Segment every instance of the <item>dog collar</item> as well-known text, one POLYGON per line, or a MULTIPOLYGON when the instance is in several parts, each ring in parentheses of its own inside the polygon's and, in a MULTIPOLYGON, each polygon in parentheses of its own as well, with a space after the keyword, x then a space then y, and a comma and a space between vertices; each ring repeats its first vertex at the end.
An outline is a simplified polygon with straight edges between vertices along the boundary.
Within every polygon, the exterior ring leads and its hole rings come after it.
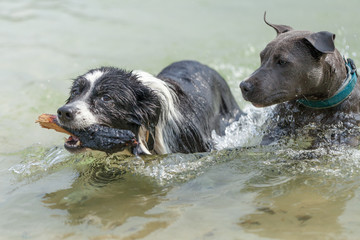
POLYGON ((344 58, 347 70, 347 76, 344 82, 337 92, 331 97, 327 99, 321 100, 309 100, 304 98, 302 99, 297 100, 299 103, 309 108, 322 109, 334 107, 340 104, 341 103, 350 95, 354 88, 356 84, 357 80, 357 74, 356 67, 352 59, 349 58, 347 59, 344 58))

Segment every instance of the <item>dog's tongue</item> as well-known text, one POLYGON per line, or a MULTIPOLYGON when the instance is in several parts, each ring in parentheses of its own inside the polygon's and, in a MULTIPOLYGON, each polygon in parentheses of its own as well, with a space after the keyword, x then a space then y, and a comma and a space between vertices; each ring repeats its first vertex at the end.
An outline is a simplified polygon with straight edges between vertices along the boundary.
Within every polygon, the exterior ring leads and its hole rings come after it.
POLYGON ((260 104, 254 103, 252 103, 255 107, 260 108, 265 107, 265 106, 260 104))
POLYGON ((64 146, 67 150, 74 153, 76 152, 80 152, 80 151, 85 149, 82 145, 79 138, 75 136, 72 135, 65 141, 64 146))

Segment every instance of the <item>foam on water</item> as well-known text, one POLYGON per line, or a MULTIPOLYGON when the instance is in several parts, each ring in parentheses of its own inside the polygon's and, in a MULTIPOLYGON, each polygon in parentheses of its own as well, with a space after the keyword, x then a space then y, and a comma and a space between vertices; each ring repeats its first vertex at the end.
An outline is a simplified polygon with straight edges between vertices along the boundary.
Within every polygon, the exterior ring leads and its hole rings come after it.
MULTIPOLYGON (((65 163, 73 164, 74 166, 92 164, 90 167, 94 167, 100 171, 105 171, 123 173, 122 171, 117 171, 116 169, 124 170, 150 177, 162 184, 174 181, 183 181, 199 175, 206 167, 215 164, 218 160, 219 152, 207 153, 185 154, 172 154, 160 156, 148 156, 138 157, 123 155, 112 155, 108 156, 97 152, 91 152, 73 155, 69 153, 62 147, 54 147, 49 149, 41 147, 31 147, 20 153, 22 159, 21 163, 12 166, 9 170, 17 176, 26 177, 33 177, 47 172, 51 169, 55 169, 65 163), (104 168, 99 168, 99 164, 104 166, 104 168)), ((216 147, 219 150, 238 147, 256 146, 261 140, 262 134, 262 127, 269 113, 269 110, 257 109, 248 106, 245 110, 247 114, 241 117, 239 121, 235 122, 227 128, 225 136, 218 136, 214 131, 213 136, 216 147)), ((103 176, 96 173, 94 176, 103 176)))
POLYGON ((229 148, 242 147, 246 147, 259 145, 264 134, 265 128, 265 123, 271 114, 273 108, 256 108, 249 106, 244 109, 244 112, 247 114, 242 116, 239 120, 233 123, 228 127, 226 128, 224 136, 220 136, 215 133, 215 131, 212 132, 212 137, 214 140, 215 148, 219 150, 229 148))
MULTIPOLYGON (((248 171, 263 171, 262 176, 266 176, 266 172, 281 172, 287 176, 291 176, 295 174, 318 174, 328 176, 350 177, 359 173, 360 165, 360 149, 344 146, 333 146, 330 141, 334 134, 340 134, 345 131, 340 123, 323 131, 321 136, 325 143, 316 149, 308 149, 304 147, 311 141, 304 137, 299 137, 295 139, 290 136, 278 143, 268 146, 259 146, 267 125, 267 120, 272 117, 272 108, 257 109, 248 106, 245 110, 246 114, 227 128, 224 136, 212 134, 217 150, 209 153, 155 155, 138 157, 118 154, 108 155, 98 152, 90 152, 79 154, 71 154, 61 147, 46 148, 42 147, 33 147, 18 153, 23 161, 8 169, 20 179, 35 179, 58 170, 64 165, 89 175, 89 185, 100 186, 120 178, 124 174, 130 173, 140 176, 148 177, 158 184, 163 185, 170 185, 175 182, 183 182, 194 178, 206 172, 210 167, 227 162, 241 162, 243 168, 247 168, 248 171)), ((312 124, 301 130, 304 134, 320 127, 312 124)), ((286 177, 277 181, 286 181, 286 177)))

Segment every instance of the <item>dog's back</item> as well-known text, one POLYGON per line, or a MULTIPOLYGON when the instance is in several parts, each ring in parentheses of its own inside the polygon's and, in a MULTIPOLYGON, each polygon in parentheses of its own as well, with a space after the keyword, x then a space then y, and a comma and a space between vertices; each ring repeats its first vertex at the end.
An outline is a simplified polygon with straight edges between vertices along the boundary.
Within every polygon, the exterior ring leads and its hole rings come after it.
POLYGON ((214 129, 218 135, 224 134, 226 126, 239 118, 242 112, 236 102, 225 80, 214 70, 207 66, 195 61, 182 61, 171 64, 160 72, 157 77, 163 80, 172 87, 178 97, 177 108, 180 114, 184 119, 182 127, 184 130, 182 134, 183 138, 182 144, 186 148, 192 148, 197 147, 196 151, 209 151, 211 148, 211 133, 214 129), (204 142, 201 146, 194 146, 198 143, 204 142), (189 134, 195 139, 189 139, 189 134))

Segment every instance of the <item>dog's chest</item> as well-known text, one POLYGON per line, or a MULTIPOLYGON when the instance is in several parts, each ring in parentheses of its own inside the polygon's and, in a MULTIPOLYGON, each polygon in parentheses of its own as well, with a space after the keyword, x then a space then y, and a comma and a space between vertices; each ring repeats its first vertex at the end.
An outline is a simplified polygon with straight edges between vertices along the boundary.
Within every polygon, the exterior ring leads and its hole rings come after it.
POLYGON ((266 134, 263 139, 263 143, 268 144, 272 142, 285 141, 294 138, 296 139, 301 136, 310 140, 313 147, 325 144, 346 144, 355 145, 352 143, 358 143, 360 138, 360 114, 350 114, 327 109, 328 111, 312 109, 308 109, 296 103, 284 103, 278 105, 274 110, 272 118, 269 120, 266 134))

